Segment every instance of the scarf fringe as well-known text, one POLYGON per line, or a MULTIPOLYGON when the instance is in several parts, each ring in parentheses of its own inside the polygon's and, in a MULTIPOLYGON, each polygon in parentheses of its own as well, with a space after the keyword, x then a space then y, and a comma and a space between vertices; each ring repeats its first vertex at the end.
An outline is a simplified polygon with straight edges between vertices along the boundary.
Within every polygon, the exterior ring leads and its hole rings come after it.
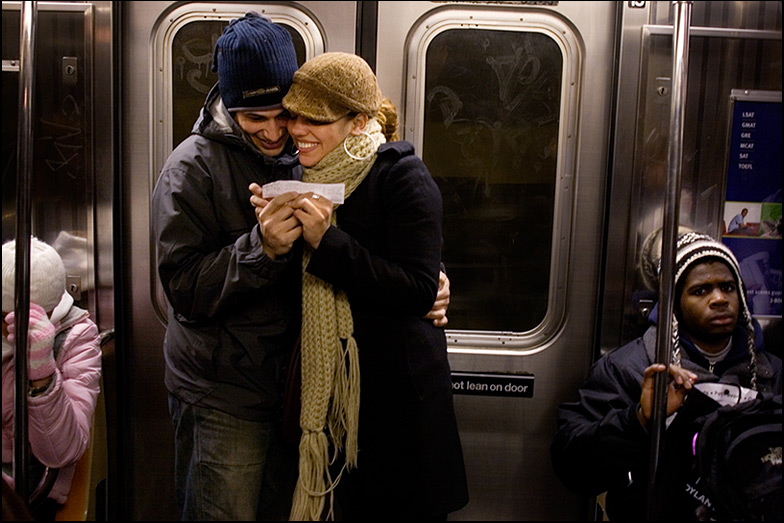
POLYGON ((345 461, 349 469, 355 468, 357 464, 358 450, 358 421, 360 402, 360 380, 358 347, 354 337, 350 336, 346 341, 346 348, 338 354, 338 360, 335 366, 335 390, 328 420, 328 424, 335 448, 335 455, 344 448, 343 440, 345 439, 345 461))
POLYGON ((347 393, 343 397, 347 398, 346 425, 346 463, 349 469, 357 467, 358 449, 358 430, 360 399, 360 380, 358 347, 355 340, 352 335, 347 341, 346 351, 348 360, 347 393))
POLYGON ((327 464, 329 444, 327 436, 323 431, 302 433, 299 449, 299 477, 294 494, 290 516, 290 521, 319 521, 325 506, 325 496, 332 493, 334 488, 327 464))

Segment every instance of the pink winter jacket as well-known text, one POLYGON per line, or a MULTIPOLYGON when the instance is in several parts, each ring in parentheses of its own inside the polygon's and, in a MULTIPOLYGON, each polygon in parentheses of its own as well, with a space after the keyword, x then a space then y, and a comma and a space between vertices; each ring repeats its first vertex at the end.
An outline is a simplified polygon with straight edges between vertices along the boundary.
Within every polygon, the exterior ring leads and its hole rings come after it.
MULTIPOLYGON (((58 333, 70 327, 57 358, 54 381, 48 390, 40 396, 27 398, 29 416, 28 431, 32 454, 43 464, 60 470, 49 497, 60 503, 65 503, 69 492, 76 463, 89 446, 93 417, 100 388, 101 364, 100 340, 97 327, 84 310, 72 306, 70 311, 61 322, 54 322, 58 333)), ((14 359, 12 355, 8 356, 8 340, 3 336, 2 389, 2 463, 11 463, 13 459, 13 435, 14 359)), ((13 480, 4 473, 4 478, 13 485, 13 480)))

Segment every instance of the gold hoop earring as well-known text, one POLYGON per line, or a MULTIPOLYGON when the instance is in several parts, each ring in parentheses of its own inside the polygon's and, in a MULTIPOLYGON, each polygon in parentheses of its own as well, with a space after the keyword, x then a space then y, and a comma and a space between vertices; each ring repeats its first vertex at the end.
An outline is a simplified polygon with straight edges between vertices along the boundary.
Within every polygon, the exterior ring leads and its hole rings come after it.
MULTIPOLYGON (((348 150, 347 143, 347 139, 344 139, 343 144, 344 150, 348 156, 355 160, 359 161, 363 161, 369 159, 376 151, 371 151, 368 155, 364 157, 360 157, 353 154, 348 150)), ((373 137, 366 131, 362 130, 360 134, 367 136, 375 146, 376 143, 373 137)))

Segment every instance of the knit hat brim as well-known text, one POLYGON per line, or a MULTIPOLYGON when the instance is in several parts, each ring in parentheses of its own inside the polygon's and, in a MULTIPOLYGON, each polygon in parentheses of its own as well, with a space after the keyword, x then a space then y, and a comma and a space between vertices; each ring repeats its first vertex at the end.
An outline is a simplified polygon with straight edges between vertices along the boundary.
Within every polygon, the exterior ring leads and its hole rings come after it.
POLYGON ((254 106, 236 107, 230 108, 232 109, 226 109, 231 113, 250 111, 265 111, 283 108, 282 102, 278 102, 271 105, 254 106))
POLYGON ((300 82, 295 82, 290 88, 287 94, 283 99, 283 106, 290 112, 307 118, 314 121, 328 123, 334 122, 352 112, 348 107, 336 102, 332 99, 323 95, 322 90, 310 86, 300 82))

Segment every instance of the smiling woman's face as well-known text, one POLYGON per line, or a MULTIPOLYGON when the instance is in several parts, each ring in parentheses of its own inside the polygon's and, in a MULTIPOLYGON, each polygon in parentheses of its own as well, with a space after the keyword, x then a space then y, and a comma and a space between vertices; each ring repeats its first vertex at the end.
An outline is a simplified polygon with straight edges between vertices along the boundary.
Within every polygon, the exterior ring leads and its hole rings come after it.
POLYGON ((348 115, 333 122, 329 123, 318 122, 293 114, 289 117, 288 130, 294 141, 299 151, 299 163, 305 167, 312 167, 334 149, 339 146, 349 134, 358 134, 368 119, 362 115, 348 115))

